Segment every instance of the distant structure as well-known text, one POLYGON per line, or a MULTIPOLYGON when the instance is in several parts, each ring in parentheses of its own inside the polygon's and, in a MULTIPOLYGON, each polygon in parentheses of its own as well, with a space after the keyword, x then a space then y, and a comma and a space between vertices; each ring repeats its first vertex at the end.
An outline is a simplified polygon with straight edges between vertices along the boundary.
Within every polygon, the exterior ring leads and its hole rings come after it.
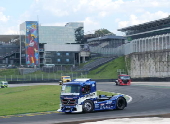
POLYGON ((137 25, 127 27, 117 30, 120 31, 125 32, 128 42, 125 47, 125 50, 127 50, 126 58, 128 58, 126 62, 129 66, 129 74, 130 74, 132 78, 147 78, 147 80, 151 79, 149 78, 156 79, 155 77, 160 78, 169 78, 170 72, 170 44, 170 17, 166 17, 168 18, 163 18, 158 20, 152 21, 145 23, 137 25))
POLYGON ((157 50, 161 50, 166 49, 169 47, 170 43, 170 17, 166 17, 168 18, 163 18, 158 20, 152 21, 145 23, 137 25, 127 27, 120 29, 117 30, 125 33, 128 41, 129 42, 133 43, 133 52, 141 52, 157 50))
MULTIPOLYGON (((114 34, 109 34, 107 35, 101 36, 88 39, 87 38, 87 43, 88 43, 91 54, 95 56, 117 56, 117 54, 118 54, 120 53, 116 53, 119 51, 115 48, 117 48, 122 45, 125 44, 125 40, 126 38, 122 36, 117 36, 114 34)), ((89 35, 92 36, 94 35, 89 35)))
POLYGON ((64 26, 40 26, 37 21, 26 21, 21 24, 20 25, 20 35, 0 35, 0 65, 5 65, 14 64, 18 66, 21 65, 26 65, 30 67, 38 66, 42 66, 46 64, 65 65, 74 65, 79 64, 85 61, 85 59, 89 57, 90 55, 88 50, 88 57, 87 54, 84 57, 82 53, 81 55, 83 43, 82 45, 81 43, 84 36, 84 24, 81 22, 72 22, 68 23, 64 26))

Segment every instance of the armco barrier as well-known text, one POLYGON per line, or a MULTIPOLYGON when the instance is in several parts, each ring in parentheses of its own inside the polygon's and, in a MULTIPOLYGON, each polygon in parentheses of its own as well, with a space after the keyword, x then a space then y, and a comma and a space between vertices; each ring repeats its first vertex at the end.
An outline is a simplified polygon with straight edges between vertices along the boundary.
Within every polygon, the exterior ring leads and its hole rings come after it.
POLYGON ((170 77, 158 78, 160 77, 146 77, 144 78, 132 78, 132 83, 133 81, 136 82, 140 82, 138 81, 145 82, 165 82, 170 81, 170 77))
POLYGON ((52 83, 50 82, 56 83, 54 82, 58 83, 60 81, 58 80, 38 80, 40 81, 35 80, 37 81, 8 81, 9 84, 13 84, 26 83, 52 83))
MULTIPOLYGON (((32 81, 8 81, 9 84, 13 84, 24 83, 53 83, 51 82, 55 83, 56 82, 57 83, 61 80, 58 79, 56 80, 42 80, 36 81, 38 80, 32 81)), ((91 79, 97 82, 113 82, 117 79, 91 79)))
MULTIPOLYGON (((151 77, 147 77, 145 78, 132 78, 132 82, 141 82, 139 81, 144 82, 165 82, 170 81, 170 77, 163 78, 151 77)), ((32 81, 34 80, 30 81, 8 81, 9 84, 13 84, 24 83, 55 83, 56 82, 57 83, 61 80, 57 79, 55 80, 38 80, 32 81)), ((118 79, 116 79, 91 79, 97 82, 116 82, 114 81, 118 79)))
POLYGON ((116 79, 91 79, 97 82, 115 82, 116 79))

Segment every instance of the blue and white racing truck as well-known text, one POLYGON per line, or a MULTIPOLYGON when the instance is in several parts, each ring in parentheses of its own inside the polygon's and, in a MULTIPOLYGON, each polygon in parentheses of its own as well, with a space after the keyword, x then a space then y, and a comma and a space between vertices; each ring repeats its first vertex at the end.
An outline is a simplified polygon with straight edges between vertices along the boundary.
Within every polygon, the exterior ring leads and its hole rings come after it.
POLYGON ((97 96, 96 87, 96 82, 89 79, 76 79, 73 81, 65 83, 62 85, 60 98, 61 102, 60 107, 58 110, 60 112, 70 113, 83 112, 91 112, 101 110, 112 110, 114 109, 123 110, 127 105, 126 99, 122 96, 124 95, 117 95, 111 96, 101 95, 97 96))

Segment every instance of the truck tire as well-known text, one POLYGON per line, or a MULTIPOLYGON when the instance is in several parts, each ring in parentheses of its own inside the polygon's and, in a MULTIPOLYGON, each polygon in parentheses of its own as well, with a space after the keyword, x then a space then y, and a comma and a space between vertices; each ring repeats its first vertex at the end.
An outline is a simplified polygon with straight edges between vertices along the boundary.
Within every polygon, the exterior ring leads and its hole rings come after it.
POLYGON ((64 83, 61 81, 59 81, 59 85, 62 85, 64 83))
POLYGON ((122 110, 126 107, 127 103, 126 104, 126 99, 122 97, 119 97, 117 100, 116 105, 116 109, 121 110, 122 110))
POLYGON ((115 80, 115 84, 118 85, 119 85, 119 84, 118 80, 115 80))
POLYGON ((94 105, 92 101, 90 100, 85 100, 84 104, 83 105, 83 112, 84 112, 88 113, 93 111, 94 109, 94 105))

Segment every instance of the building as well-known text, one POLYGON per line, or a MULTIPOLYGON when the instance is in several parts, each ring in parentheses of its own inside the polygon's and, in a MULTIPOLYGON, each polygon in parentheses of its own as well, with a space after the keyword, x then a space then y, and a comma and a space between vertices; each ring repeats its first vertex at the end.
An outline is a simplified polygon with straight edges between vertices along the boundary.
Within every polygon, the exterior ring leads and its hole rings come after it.
POLYGON ((122 36, 117 36, 113 34, 109 35, 98 37, 87 39, 88 44, 89 46, 90 52, 93 54, 99 54, 103 56, 113 56, 117 55, 117 52, 119 52, 117 49, 124 44, 125 44, 125 40, 126 38, 122 36))
POLYGON ((66 43, 71 44, 77 43, 76 39, 75 30, 80 27, 82 27, 82 30, 81 31, 83 32, 82 36, 84 35, 84 31, 83 27, 84 29, 83 23, 79 22, 70 22, 72 23, 68 23, 64 26, 39 26, 39 43, 45 43, 53 45, 55 45, 68 44, 66 43))
POLYGON ((127 27, 120 29, 117 30, 120 31, 121 31, 125 33, 128 41, 133 45, 133 52, 144 52, 148 51, 161 50, 165 49, 170 48, 170 17, 166 17, 168 18, 163 18, 158 20, 152 21, 145 23, 137 25, 127 27))
POLYGON ((19 47, 19 35, 0 35, 0 65, 14 64, 18 65, 17 64, 19 65, 19 58, 20 54, 19 47))
POLYGON ((80 56, 81 44, 80 46, 81 39, 84 35, 84 26, 82 22, 72 22, 68 23, 64 26, 40 26, 37 21, 27 21, 21 24, 20 25, 20 35, 0 35, 0 64, 6 65, 11 64, 20 65, 35 66, 42 66, 45 64, 66 65, 71 65, 80 64, 81 60, 82 60, 82 56, 80 56))
POLYGON ((44 47, 45 51, 46 50, 44 55, 45 59, 45 63, 48 64, 54 63, 56 65, 74 65, 79 64, 80 58, 79 59, 80 55, 79 57, 80 49, 80 45, 78 44, 71 44, 59 45, 53 46, 46 44, 44 47), (57 52, 56 50, 57 48, 57 52))
POLYGON ((170 74, 170 15, 169 17, 160 19, 137 25, 126 27, 121 29, 117 29, 120 31, 125 32, 127 38, 129 43, 125 47, 129 52, 131 54, 127 54, 126 59, 127 57, 126 61, 129 66, 129 74, 130 74, 132 78, 145 78, 148 80, 152 79, 161 78, 161 79, 166 77, 169 78, 170 74), (127 48, 131 48, 132 49, 127 49, 127 48))

